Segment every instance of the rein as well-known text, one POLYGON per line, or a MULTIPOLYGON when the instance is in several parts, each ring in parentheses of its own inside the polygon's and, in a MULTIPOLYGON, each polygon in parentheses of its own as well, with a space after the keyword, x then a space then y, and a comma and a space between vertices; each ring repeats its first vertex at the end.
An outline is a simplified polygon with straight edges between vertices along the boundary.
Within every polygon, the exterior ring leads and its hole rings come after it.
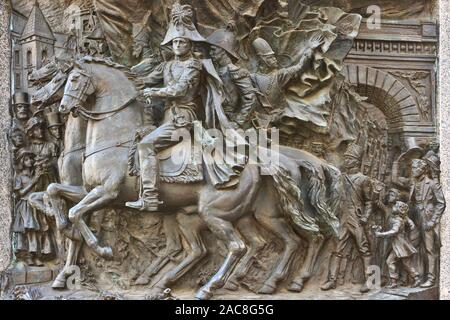
POLYGON ((83 164, 86 160, 86 159, 93 155, 106 150, 114 148, 128 148, 132 146, 125 145, 134 141, 134 139, 130 139, 130 140, 119 142, 109 146, 100 148, 88 153, 84 153, 83 156, 83 164))
POLYGON ((119 112, 126 108, 138 98, 138 94, 136 94, 136 95, 129 99, 129 100, 119 107, 111 110, 98 112, 86 110, 84 107, 80 106, 77 107, 76 113, 80 115, 82 118, 86 120, 101 121, 113 116, 119 112))
POLYGON ((63 159, 68 155, 75 152, 80 151, 85 149, 87 147, 84 145, 82 145, 78 147, 70 150, 66 152, 64 150, 61 155, 62 159, 63 159))

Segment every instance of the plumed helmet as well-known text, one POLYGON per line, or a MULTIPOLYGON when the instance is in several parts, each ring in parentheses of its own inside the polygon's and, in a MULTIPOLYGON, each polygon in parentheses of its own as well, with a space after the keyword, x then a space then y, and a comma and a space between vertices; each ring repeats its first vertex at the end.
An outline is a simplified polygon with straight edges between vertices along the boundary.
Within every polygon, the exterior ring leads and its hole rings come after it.
POLYGON ((206 40, 209 44, 222 48, 229 53, 229 54, 237 60, 239 60, 239 57, 237 53, 238 44, 235 33, 233 32, 232 23, 225 29, 219 29, 213 32, 206 40))
POLYGON ((348 156, 361 160, 363 155, 363 150, 361 147, 354 143, 353 143, 349 145, 345 153, 344 152, 344 156, 348 156))
POLYGON ((252 44, 257 54, 257 55, 262 56, 272 55, 275 54, 271 47, 267 41, 261 38, 256 38, 253 42, 252 44))
POLYGON ((12 104, 15 105, 19 104, 30 105, 29 101, 29 97, 28 93, 24 92, 15 92, 12 98, 12 104))
POLYGON ((197 30, 194 24, 194 9, 189 5, 182 5, 177 1, 173 6, 171 12, 171 22, 170 20, 169 28, 161 45, 165 45, 169 43, 173 40, 177 38, 183 38, 188 39, 195 42, 205 42, 206 40, 200 34, 197 30))

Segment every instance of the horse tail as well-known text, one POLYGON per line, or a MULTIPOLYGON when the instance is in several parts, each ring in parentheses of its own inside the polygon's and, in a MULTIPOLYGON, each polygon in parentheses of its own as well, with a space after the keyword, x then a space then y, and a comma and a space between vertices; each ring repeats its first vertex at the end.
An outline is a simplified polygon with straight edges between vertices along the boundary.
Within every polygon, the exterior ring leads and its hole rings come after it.
POLYGON ((287 170, 278 166, 271 166, 270 171, 271 171, 271 175, 275 189, 280 199, 280 205, 282 210, 286 216, 289 216, 296 225, 307 232, 311 233, 315 235, 320 235, 320 229, 314 218, 310 216, 306 213, 301 191, 299 187, 287 170))
POLYGON ((325 183, 328 187, 324 199, 328 199, 327 204, 328 209, 329 207, 329 213, 328 217, 335 235, 339 235, 340 221, 338 217, 339 213, 342 194, 343 187, 342 174, 336 167, 329 165, 322 166, 326 179, 325 183))
POLYGON ((320 174, 313 165, 306 161, 302 161, 300 168, 304 170, 308 173, 307 192, 307 196, 309 203, 315 210, 315 216, 325 231, 332 234, 337 235, 339 231, 340 222, 336 215, 336 214, 340 199, 340 192, 329 192, 326 185, 330 185, 330 189, 333 191, 338 188, 340 178, 338 169, 334 170, 329 166, 321 165, 322 170, 324 171, 324 175, 320 175, 320 174))

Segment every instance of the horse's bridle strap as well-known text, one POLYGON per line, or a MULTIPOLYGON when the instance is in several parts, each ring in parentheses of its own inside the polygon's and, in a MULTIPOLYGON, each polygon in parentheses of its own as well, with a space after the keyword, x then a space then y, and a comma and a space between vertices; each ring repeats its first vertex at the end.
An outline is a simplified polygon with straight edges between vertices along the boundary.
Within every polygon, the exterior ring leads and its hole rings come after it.
POLYGON ((129 146, 125 145, 134 141, 134 139, 130 139, 130 140, 119 142, 109 146, 97 149, 88 153, 84 153, 83 156, 83 164, 85 160, 91 156, 100 152, 113 148, 127 148, 132 146, 129 146))
POLYGON ((137 99, 138 95, 137 93, 136 95, 129 99, 129 100, 119 107, 111 110, 95 112, 86 110, 84 107, 80 106, 77 107, 78 113, 84 118, 88 120, 100 121, 108 118, 121 111, 126 108, 137 99))
POLYGON ((61 155, 62 157, 63 158, 68 155, 75 152, 80 151, 85 149, 87 147, 84 145, 79 145, 81 146, 72 149, 66 152, 64 150, 61 155))

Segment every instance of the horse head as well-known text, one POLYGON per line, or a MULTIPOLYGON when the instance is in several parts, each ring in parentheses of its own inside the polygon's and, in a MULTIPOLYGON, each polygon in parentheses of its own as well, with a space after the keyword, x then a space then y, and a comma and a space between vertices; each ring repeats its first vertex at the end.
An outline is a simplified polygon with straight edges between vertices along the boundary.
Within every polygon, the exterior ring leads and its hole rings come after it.
POLYGON ((59 109, 60 112, 66 114, 73 111, 76 112, 77 108, 83 105, 87 98, 95 92, 95 87, 93 81, 93 76, 88 72, 84 70, 82 64, 76 64, 73 70, 69 73, 66 84, 64 90, 63 97, 60 104, 59 109))

